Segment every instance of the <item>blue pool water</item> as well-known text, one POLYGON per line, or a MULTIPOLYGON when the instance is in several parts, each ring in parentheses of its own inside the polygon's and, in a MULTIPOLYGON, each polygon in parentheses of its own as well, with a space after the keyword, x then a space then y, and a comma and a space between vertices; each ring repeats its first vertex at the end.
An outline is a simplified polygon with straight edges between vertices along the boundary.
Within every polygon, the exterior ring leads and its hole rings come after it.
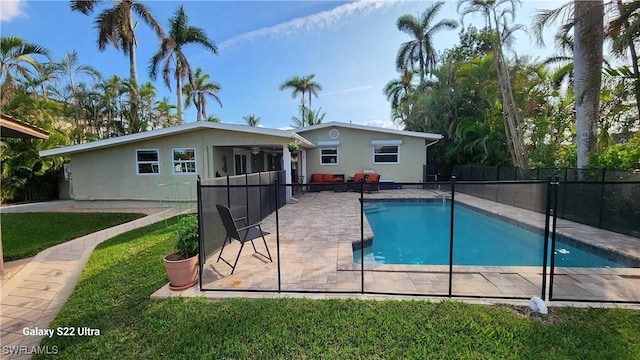
MULTIPOLYGON (((365 263, 386 264, 415 264, 448 265, 449 259, 450 202, 365 202, 365 214, 374 234, 372 246, 365 248, 365 263)), ((454 226, 454 265, 515 266, 542 266, 544 236, 486 215, 463 206, 456 206, 454 226)), ((555 258, 556 267, 623 267, 623 265, 556 241, 555 258)), ((360 263, 360 250, 355 250, 353 254, 354 262, 360 263)))

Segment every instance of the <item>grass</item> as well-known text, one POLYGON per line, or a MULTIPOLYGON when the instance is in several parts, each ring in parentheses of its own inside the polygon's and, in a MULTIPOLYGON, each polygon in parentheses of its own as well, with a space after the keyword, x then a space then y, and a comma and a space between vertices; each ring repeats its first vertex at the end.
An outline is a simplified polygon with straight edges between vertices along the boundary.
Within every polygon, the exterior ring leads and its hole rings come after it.
POLYGON ((4 260, 8 261, 20 259, 32 256, 49 247, 104 229, 140 218, 146 215, 135 213, 99 213, 33 212, 31 213, 1 213, 0 218, 2 225, 2 239, 4 260))
POLYGON ((640 312, 626 309, 602 309, 552 308, 548 317, 533 317, 516 307, 475 305, 459 302, 334 300, 282 299, 237 299, 210 301, 203 298, 175 298, 153 301, 149 300, 149 295, 167 282, 162 260, 172 249, 171 235, 175 228, 175 219, 167 229, 164 222, 123 234, 103 243, 96 248, 82 274, 75 290, 49 328, 66 327, 87 327, 101 330, 100 336, 45 338, 41 344, 59 349, 58 358, 166 358, 303 359, 308 358, 341 359, 363 358, 380 359, 491 359, 495 358, 578 359, 638 359, 640 352, 640 312))

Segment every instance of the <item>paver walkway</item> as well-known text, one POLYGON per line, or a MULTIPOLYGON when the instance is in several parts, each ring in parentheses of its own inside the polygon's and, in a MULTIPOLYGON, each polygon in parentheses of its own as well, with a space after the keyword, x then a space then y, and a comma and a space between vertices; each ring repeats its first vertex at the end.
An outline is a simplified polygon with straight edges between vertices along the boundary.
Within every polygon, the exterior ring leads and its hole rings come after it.
MULTIPOLYGON (((100 231, 57 245, 42 251, 7 280, 3 280, 0 289, 0 355, 2 359, 31 359, 33 347, 37 346, 44 336, 23 336, 23 329, 47 329, 50 324, 73 291, 83 268, 96 245, 119 234, 164 220, 177 214, 176 209, 167 209, 130 222, 100 231)), ((53 351, 53 349, 44 349, 44 351, 53 351)))

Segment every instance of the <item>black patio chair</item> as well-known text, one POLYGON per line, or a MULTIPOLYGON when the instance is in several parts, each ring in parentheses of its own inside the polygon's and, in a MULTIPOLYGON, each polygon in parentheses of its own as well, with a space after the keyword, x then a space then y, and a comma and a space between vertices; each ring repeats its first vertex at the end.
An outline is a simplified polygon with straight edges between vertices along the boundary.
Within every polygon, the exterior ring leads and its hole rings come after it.
POLYGON ((217 262, 222 260, 232 268, 231 274, 233 274, 243 248, 246 242, 250 241, 253 247, 255 253, 259 254, 273 262, 264 236, 270 233, 261 230, 261 224, 260 222, 250 225, 248 225, 246 217, 234 219, 232 214, 229 208, 223 205, 217 204, 216 207, 226 231, 226 237, 223 243, 217 262), (240 249, 233 265, 221 256, 227 241, 230 243, 234 239, 241 243, 240 249), (265 255, 257 251, 253 240, 262 237, 268 255, 265 255), (236 224, 239 221, 243 221, 245 226, 238 228, 236 224))

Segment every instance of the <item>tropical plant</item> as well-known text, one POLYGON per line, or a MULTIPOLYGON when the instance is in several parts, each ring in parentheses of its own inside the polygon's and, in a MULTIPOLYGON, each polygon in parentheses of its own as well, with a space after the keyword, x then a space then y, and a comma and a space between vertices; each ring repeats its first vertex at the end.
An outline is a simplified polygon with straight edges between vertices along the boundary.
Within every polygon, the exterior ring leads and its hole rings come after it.
POLYGON ((300 117, 292 116, 292 122, 291 126, 295 128, 301 128, 307 126, 311 126, 321 124, 325 117, 327 113, 321 113, 321 108, 316 110, 310 109, 307 110, 305 115, 302 115, 302 108, 300 105, 300 111, 301 115, 300 117))
POLYGON ((260 123, 260 117, 258 117, 252 114, 253 115, 247 115, 243 117, 243 118, 248 126, 255 127, 260 123))
POLYGON ((392 111, 396 111, 398 115, 398 121, 403 124, 409 115, 409 98, 415 89, 412 83, 413 76, 415 72, 408 69, 404 69, 400 78, 389 81, 384 87, 383 91, 387 98, 390 102, 392 111))
POLYGON ((214 115, 209 115, 206 120, 206 121, 210 122, 214 122, 217 123, 221 122, 220 118, 214 115))
POLYGON ((402 44, 398 52, 396 59, 396 66, 399 71, 413 70, 416 62, 418 63, 418 69, 420 76, 420 82, 423 83, 425 79, 425 74, 432 71, 436 62, 436 53, 433 43, 433 37, 437 32, 448 29, 455 29, 457 26, 457 21, 449 19, 444 19, 437 23, 432 25, 434 19, 445 2, 437 2, 427 9, 418 17, 408 14, 399 17, 397 21, 397 29, 410 35, 413 39, 402 44))
POLYGON ((34 88, 33 92, 36 93, 38 87, 40 90, 40 94, 43 98, 47 98, 51 90, 55 89, 55 84, 60 78, 58 73, 57 75, 57 64, 52 62, 47 62, 43 63, 38 63, 36 67, 35 72, 29 81, 29 82, 34 88))
POLYGON ((293 142, 292 142, 287 145, 289 151, 292 152, 297 151, 299 149, 299 145, 297 143, 293 142))
POLYGON ((177 238, 175 246, 176 251, 185 259, 190 258, 198 254, 199 250, 198 216, 194 215, 187 215, 180 219, 176 232, 177 238))
POLYGON ((640 114, 640 68, 636 46, 636 44, 640 39, 640 35, 639 31, 640 25, 640 1, 635 1, 624 3, 620 0, 616 0, 616 5, 617 15, 607 24, 605 35, 611 39, 611 49, 613 54, 621 58, 626 58, 627 54, 631 61, 629 76, 634 82, 634 94, 638 113, 640 114))
POLYGON ((169 34, 162 39, 159 50, 151 59, 149 67, 149 74, 154 80, 157 76, 159 66, 162 61, 162 77, 166 86, 171 90, 170 80, 172 76, 176 83, 177 109, 177 114, 179 121, 182 121, 183 103, 182 99, 183 91, 183 80, 187 77, 189 84, 194 85, 193 73, 191 67, 183 50, 186 45, 195 44, 202 46, 214 54, 217 54, 217 48, 213 41, 208 38, 205 31, 201 28, 188 25, 188 17, 185 13, 182 5, 175 10, 174 17, 169 19, 169 34))
POLYGON ((36 56, 42 56, 48 59, 49 55, 49 51, 45 48, 39 45, 28 42, 18 37, 11 36, 7 37, 0 37, 0 85, 2 86, 0 93, 0 105, 4 104, 5 99, 10 95, 12 90, 16 87, 18 81, 31 79, 32 75, 31 70, 37 70, 39 63, 36 59, 36 56))
POLYGON ((185 106, 188 107, 193 102, 197 111, 197 121, 204 121, 207 117, 206 107, 207 103, 207 97, 212 97, 222 108, 222 104, 218 94, 221 88, 219 84, 215 82, 206 82, 210 78, 210 74, 203 74, 203 70, 199 67, 197 67, 193 79, 193 83, 188 84, 184 89, 184 93, 186 97, 185 106))
POLYGON ((503 103, 502 105, 505 116, 508 143, 510 144, 509 149, 512 159, 512 163, 522 169, 526 169, 528 165, 526 159, 526 150, 524 142, 523 126, 520 119, 519 109, 515 102, 513 87, 509 72, 509 66, 504 57, 503 47, 508 44, 513 32, 521 28, 521 25, 509 26, 515 18, 516 6, 520 4, 520 0, 459 0, 458 9, 463 16, 474 13, 481 13, 485 18, 485 29, 491 32, 493 58, 503 103))

